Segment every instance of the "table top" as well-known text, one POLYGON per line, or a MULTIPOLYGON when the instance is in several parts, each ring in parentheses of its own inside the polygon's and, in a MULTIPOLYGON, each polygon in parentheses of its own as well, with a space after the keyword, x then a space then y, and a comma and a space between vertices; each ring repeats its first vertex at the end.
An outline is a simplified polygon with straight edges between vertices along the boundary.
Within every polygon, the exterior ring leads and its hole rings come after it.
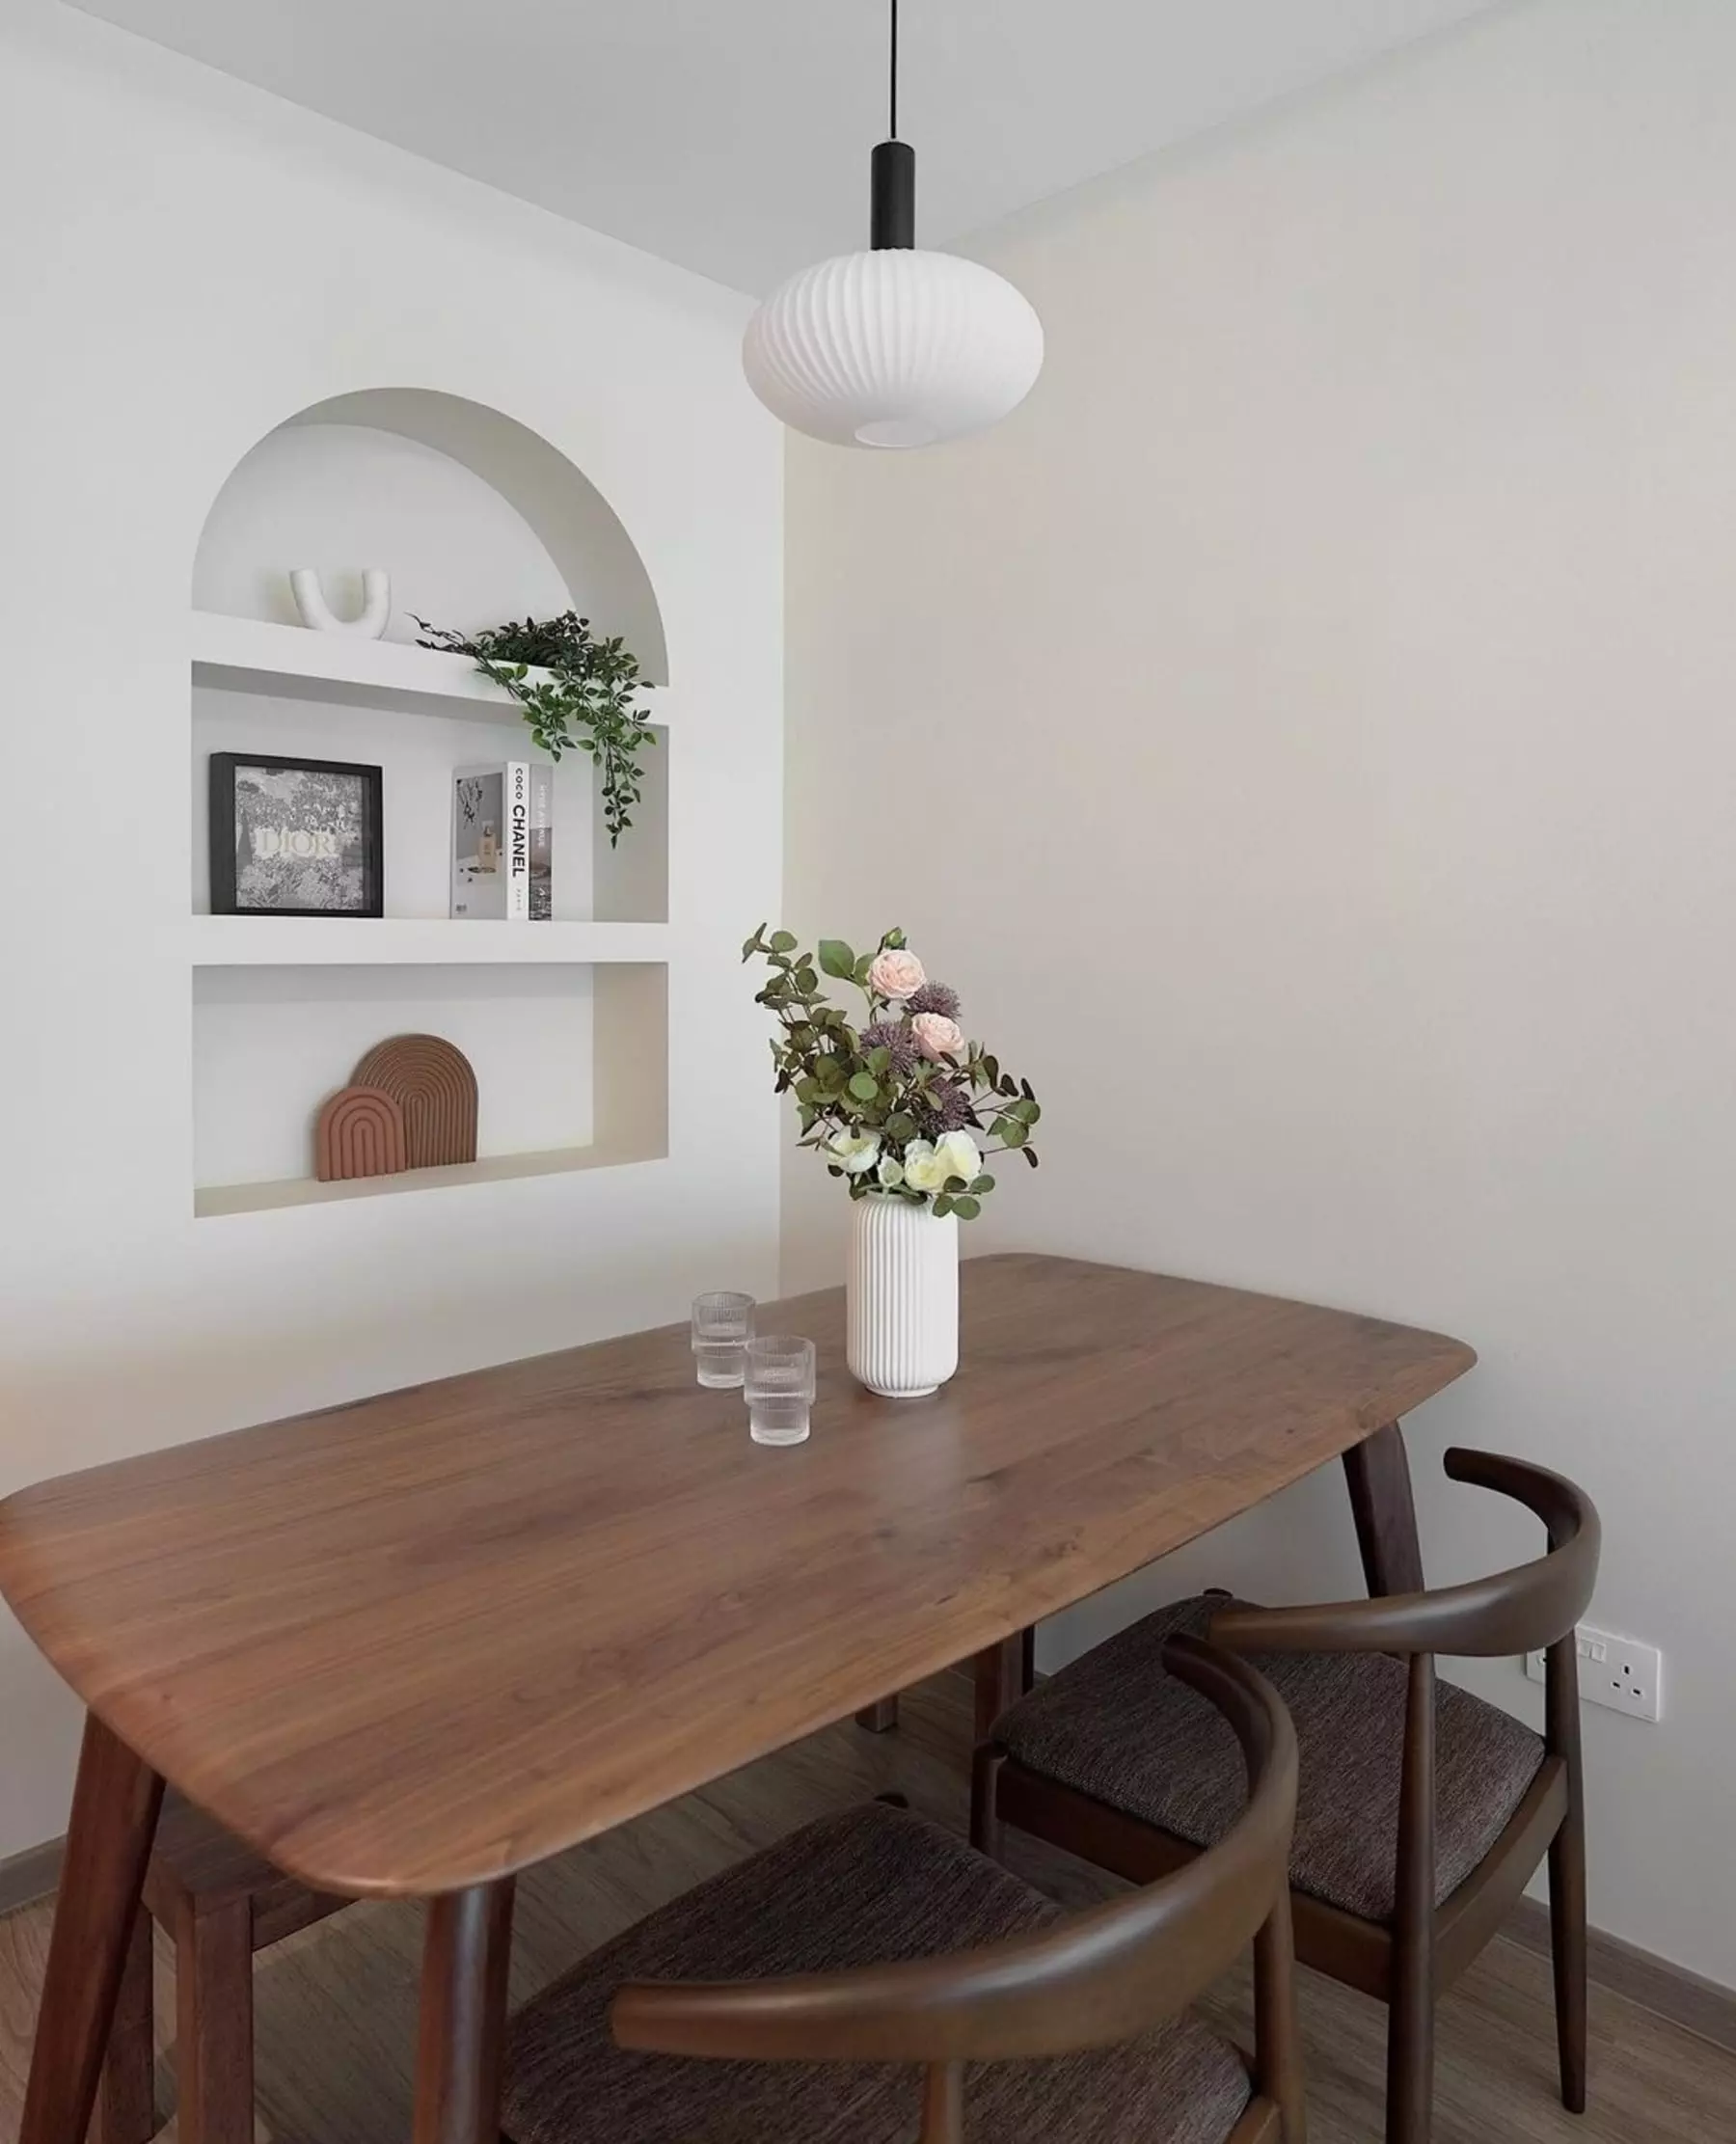
POLYGON ((441 1892, 510 1873, 664 1803, 988 1646, 1251 1507, 1461 1375, 1476 1357, 1458 1341, 1371 1318, 1149 1273, 1018 1254, 964 1263, 962 1371, 928 1400, 880 1400, 854 1385, 844 1365, 841 1289, 762 1310, 761 1326, 815 1337, 823 1365, 810 1442, 788 1450, 753 1446, 739 1395, 695 1386, 686 1326, 648 1331, 151 1453, 32 1487, 0 1504, 0 1588, 33 1639, 87 1705, 166 1778, 281 1867, 317 1887, 364 1896, 441 1892))

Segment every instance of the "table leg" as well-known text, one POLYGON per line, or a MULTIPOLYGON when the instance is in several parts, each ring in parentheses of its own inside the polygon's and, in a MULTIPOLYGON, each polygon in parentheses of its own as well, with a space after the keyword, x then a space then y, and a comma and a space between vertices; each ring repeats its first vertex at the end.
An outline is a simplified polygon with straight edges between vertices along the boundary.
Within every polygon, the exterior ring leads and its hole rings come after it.
POLYGON ((414 2144, 498 2144, 502 2057, 504 2031, 513 1893, 511 1878, 434 1898, 428 1904, 422 1969, 414 2144))
POLYGON ((17 2144, 83 2144, 93 2114, 164 1789, 161 1779, 92 1713, 87 1719, 17 2144))
POLYGON ((1343 1456, 1370 1597, 1423 1591, 1424 1583, 1410 1473, 1405 1449, 1397 1423, 1383 1425, 1343 1456))
POLYGON ((973 1663, 975 1682, 975 1739, 980 1743, 989 1738, 996 1720, 1031 1688, 1032 1631, 1015 1632, 1011 1637, 976 1655, 973 1663))
POLYGON ((868 1731, 876 1733, 887 1732, 897 1727, 899 1719, 899 1698, 894 1695, 857 1712, 854 1716, 856 1723, 868 1731))

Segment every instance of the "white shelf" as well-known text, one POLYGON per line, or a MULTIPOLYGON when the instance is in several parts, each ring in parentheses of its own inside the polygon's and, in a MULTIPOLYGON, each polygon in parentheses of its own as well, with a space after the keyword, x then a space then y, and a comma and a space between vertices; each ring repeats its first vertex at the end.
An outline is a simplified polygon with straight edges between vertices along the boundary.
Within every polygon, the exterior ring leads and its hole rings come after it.
POLYGON ((396 642, 366 639, 219 613, 195 611, 191 620, 191 653, 195 685, 457 719, 520 723, 520 705, 477 670, 468 657, 396 642))
POLYGON ((501 1155, 467 1163, 413 1169, 388 1176, 326 1182, 305 1178, 195 1188, 194 1207, 196 1218, 212 1218, 352 1200, 609 1168, 651 1165, 666 1156, 600 1145, 501 1155))
POLYGON ((484 920, 256 915, 202 915, 190 917, 170 936, 168 950, 193 967, 244 966, 548 964, 665 963, 668 958, 669 927, 663 923, 555 921, 518 924, 484 920))

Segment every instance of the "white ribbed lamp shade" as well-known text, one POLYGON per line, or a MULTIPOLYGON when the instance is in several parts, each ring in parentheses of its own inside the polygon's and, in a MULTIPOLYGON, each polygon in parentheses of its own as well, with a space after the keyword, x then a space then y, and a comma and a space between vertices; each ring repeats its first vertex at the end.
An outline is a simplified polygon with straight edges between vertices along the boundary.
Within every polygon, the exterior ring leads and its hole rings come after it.
POLYGON ((1017 288, 979 263, 943 253, 891 247, 827 259, 792 277, 767 299, 749 322, 743 348, 747 382, 760 400, 790 427, 831 444, 882 448, 922 448, 990 426, 1020 403, 1040 374, 1044 336, 1036 312, 1017 288))

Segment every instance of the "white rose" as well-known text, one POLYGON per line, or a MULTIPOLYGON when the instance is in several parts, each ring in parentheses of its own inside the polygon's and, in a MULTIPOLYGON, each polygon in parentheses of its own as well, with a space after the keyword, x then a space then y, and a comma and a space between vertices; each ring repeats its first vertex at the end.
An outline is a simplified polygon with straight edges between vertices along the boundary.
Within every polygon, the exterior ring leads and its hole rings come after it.
POLYGON ((835 1164, 851 1175, 857 1175, 873 1167, 879 1157, 881 1143, 880 1134, 841 1131, 833 1134, 827 1142, 825 1150, 835 1164))
POLYGON ((888 1154, 880 1159, 877 1173, 880 1183, 887 1189, 895 1189, 905 1181, 905 1169, 897 1158, 888 1154))
POLYGON ((966 1184, 974 1181, 981 1170, 982 1156, 969 1132, 958 1130, 947 1134, 936 1149, 936 1158, 945 1164, 947 1176, 962 1178, 966 1184))
POLYGON ((958 1023, 942 1014, 924 1013, 914 1017, 910 1023, 912 1035, 923 1056, 936 1063, 963 1056, 966 1046, 965 1035, 958 1023))
POLYGON ((933 1193, 942 1190, 950 1171, 948 1164, 931 1142, 918 1139, 906 1146, 903 1164, 905 1183, 909 1187, 922 1193, 933 1193))

